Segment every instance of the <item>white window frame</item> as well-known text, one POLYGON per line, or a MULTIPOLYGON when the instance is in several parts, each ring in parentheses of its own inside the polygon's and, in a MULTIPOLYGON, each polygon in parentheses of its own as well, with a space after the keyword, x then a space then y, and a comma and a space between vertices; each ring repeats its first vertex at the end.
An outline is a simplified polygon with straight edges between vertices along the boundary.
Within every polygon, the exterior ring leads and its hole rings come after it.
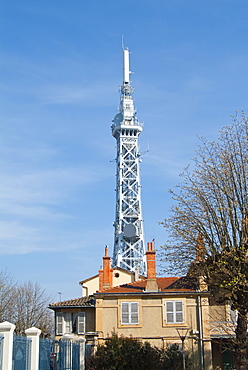
POLYGON ((78 312, 77 323, 77 334, 84 334, 85 332, 85 324, 86 326, 85 319, 85 312, 78 312))
POLYGON ((72 332, 72 313, 70 312, 65 312, 63 313, 64 321, 64 334, 71 334, 72 332))
POLYGON ((62 336, 65 334, 71 334, 72 332, 73 319, 75 316, 76 322, 76 333, 79 334, 83 334, 85 333, 86 325, 86 317, 85 312, 79 312, 75 313, 71 312, 57 312, 56 315, 56 335, 62 336))
POLYGON ((63 313, 61 312, 57 312, 56 315, 56 335, 63 335, 64 333, 64 320, 63 313))
POLYGON ((138 325, 139 323, 139 303, 137 302, 121 302, 121 325, 138 325))
POLYGON ((169 324, 183 324, 184 322, 184 302, 182 301, 166 301, 165 304, 165 313, 166 323, 169 324))

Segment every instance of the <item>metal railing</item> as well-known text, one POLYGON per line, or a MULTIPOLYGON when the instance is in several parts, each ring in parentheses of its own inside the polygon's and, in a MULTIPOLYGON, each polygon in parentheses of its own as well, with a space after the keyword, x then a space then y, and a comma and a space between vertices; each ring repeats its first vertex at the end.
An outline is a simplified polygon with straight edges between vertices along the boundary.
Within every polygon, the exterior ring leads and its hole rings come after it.
POLYGON ((80 343, 75 343, 69 340, 63 340, 65 341, 61 341, 57 342, 57 352, 56 359, 57 357, 56 366, 56 370, 80 370, 80 343))
POLYGON ((31 356, 30 358, 31 352, 31 340, 23 336, 14 336, 13 341, 13 353, 12 357, 13 363, 13 370, 30 370, 30 366, 31 356))
POLYGON ((52 342, 48 339, 46 339, 40 338, 39 343, 39 370, 48 370, 52 364, 52 361, 53 359, 51 355, 53 351, 53 347, 52 342))
POLYGON ((48 339, 43 339, 39 338, 41 331, 34 327, 25 330, 26 336, 18 335, 14 334, 15 325, 8 322, 0 323, 0 370, 12 369, 13 370, 85 370, 85 338, 80 338, 73 336, 65 335, 60 341, 52 341, 48 339))
POLYGON ((210 335, 213 336, 229 337, 235 335, 235 326, 233 322, 229 321, 211 321, 210 324, 210 335))

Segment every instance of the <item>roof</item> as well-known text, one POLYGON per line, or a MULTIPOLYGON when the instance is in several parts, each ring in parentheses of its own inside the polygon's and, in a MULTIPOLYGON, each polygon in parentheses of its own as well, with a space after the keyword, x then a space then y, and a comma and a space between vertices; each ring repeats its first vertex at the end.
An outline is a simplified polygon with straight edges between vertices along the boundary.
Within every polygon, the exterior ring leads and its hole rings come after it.
MULTIPOLYGON (((163 278, 157 278, 156 280, 158 285, 159 293, 164 292, 197 292, 197 287, 196 280, 191 278, 185 277, 165 277, 163 278)), ((144 292, 146 287, 147 279, 141 280, 131 283, 125 284, 107 289, 96 293, 102 293, 100 294, 109 293, 140 293, 144 292)))
POLYGON ((95 302, 93 296, 85 296, 87 297, 82 297, 74 299, 64 301, 53 303, 50 304, 48 308, 53 309, 53 308, 66 307, 86 307, 84 306, 90 307, 94 306, 95 302))
MULTIPOLYGON (((94 295, 96 294, 113 294, 144 293, 146 287, 147 279, 139 280, 135 282, 130 283, 117 286, 95 293, 93 296, 89 296, 53 303, 48 306, 50 309, 70 307, 94 307, 95 303, 94 295)), ((199 295, 196 279, 191 278, 187 277, 164 277, 162 278, 158 278, 156 279, 158 286, 159 291, 155 293, 193 293, 198 292, 199 295)), ((208 292, 201 292, 201 294, 205 294, 208 292)), ((154 292, 149 291, 149 293, 154 293, 154 292)))

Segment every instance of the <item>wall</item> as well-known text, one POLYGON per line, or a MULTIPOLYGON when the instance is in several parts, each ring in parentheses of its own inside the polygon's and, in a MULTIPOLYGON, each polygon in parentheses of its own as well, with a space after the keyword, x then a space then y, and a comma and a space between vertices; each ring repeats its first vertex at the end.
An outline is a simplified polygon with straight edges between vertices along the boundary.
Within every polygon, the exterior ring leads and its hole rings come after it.
MULTIPOLYGON (((113 269, 113 286, 118 286, 124 284, 130 283, 134 281, 134 274, 131 273, 118 268, 114 268, 116 269, 113 269)), ((94 293, 99 290, 99 276, 97 275, 87 280, 82 285, 82 296, 92 295, 94 293)))
POLYGON ((100 331, 102 336, 105 337, 110 334, 113 329, 120 335, 137 337, 145 340, 149 340, 153 345, 161 346, 168 342, 175 342, 180 341, 176 327, 181 326, 187 327, 194 330, 196 332, 198 330, 197 325, 197 306, 196 299, 192 297, 187 299, 183 296, 177 296, 172 298, 163 294, 163 296, 158 297, 134 295, 125 297, 97 299, 96 306, 96 331, 100 331), (175 300, 182 300, 184 303, 184 310, 185 320, 184 324, 166 324, 165 319, 165 301, 170 299, 175 300), (120 310, 122 300, 123 301, 128 301, 139 302, 139 325, 121 325, 120 310))
MULTIPOLYGON (((94 332, 95 330, 95 311, 94 307, 76 307, 74 308, 64 308, 56 309, 55 312, 57 313, 61 312, 66 313, 72 313, 85 312, 85 328, 86 332, 94 332)), ((61 339, 62 335, 55 335, 55 340, 57 340, 61 339)), ((56 321, 55 323, 55 334, 56 332, 56 321)), ((81 337, 84 335, 77 335, 81 337)))

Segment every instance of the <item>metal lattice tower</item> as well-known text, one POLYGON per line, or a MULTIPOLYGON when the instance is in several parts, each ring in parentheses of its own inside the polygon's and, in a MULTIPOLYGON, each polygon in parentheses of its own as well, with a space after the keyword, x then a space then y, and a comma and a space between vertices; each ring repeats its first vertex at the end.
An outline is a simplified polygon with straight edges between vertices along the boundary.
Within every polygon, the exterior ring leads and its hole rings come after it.
POLYGON ((123 48, 123 83, 121 87, 121 92, 119 112, 114 118, 112 127, 112 134, 115 138, 117 142, 116 173, 116 215, 114 225, 115 231, 114 240, 113 267, 117 266, 133 272, 137 269, 141 275, 146 275, 145 251, 141 200, 140 169, 140 155, 138 145, 138 138, 142 130, 143 124, 138 121, 134 107, 134 103, 132 95, 133 91, 130 81, 129 58, 129 50, 123 48))

